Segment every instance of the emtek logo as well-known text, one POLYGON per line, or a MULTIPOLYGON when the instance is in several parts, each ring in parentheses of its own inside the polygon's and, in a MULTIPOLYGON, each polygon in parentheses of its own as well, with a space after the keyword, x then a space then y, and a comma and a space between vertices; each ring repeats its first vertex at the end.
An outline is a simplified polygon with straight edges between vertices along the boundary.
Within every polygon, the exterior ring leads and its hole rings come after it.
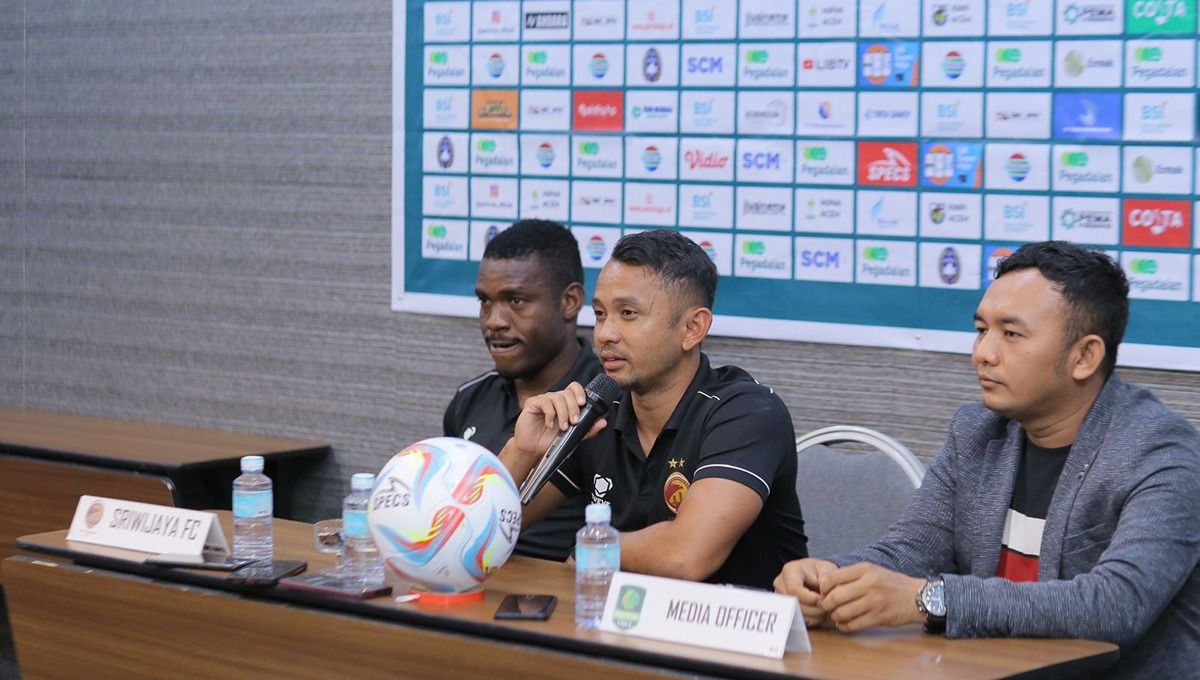
POLYGON ((863 255, 866 260, 877 262, 887 262, 889 255, 889 253, 886 247, 876 246, 864 248, 863 255))
POLYGON ((1130 261, 1130 270, 1132 274, 1155 275, 1158 269, 1157 261, 1152 259, 1134 259, 1130 261))
POLYGON ((744 254, 754 256, 761 256, 765 254, 765 243, 762 241, 745 241, 742 249, 744 254))

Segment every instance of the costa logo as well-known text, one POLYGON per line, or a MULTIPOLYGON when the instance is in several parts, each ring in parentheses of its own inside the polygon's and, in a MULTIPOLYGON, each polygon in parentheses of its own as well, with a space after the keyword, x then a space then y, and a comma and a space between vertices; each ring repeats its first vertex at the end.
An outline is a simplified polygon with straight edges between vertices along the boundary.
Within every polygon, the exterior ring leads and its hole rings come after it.
POLYGON ((917 185, 917 175, 915 171, 917 154, 917 143, 869 142, 860 142, 858 146, 859 170, 858 184, 877 186, 912 187, 917 185))
POLYGON ((623 130, 624 110, 623 91, 585 91, 581 90, 574 92, 573 117, 573 129, 583 131, 601 131, 618 132, 623 130))
POLYGON ((1191 243, 1191 204, 1186 201, 1164 201, 1137 199, 1127 199, 1124 203, 1124 220, 1123 241, 1125 245, 1159 247, 1188 248, 1191 243))

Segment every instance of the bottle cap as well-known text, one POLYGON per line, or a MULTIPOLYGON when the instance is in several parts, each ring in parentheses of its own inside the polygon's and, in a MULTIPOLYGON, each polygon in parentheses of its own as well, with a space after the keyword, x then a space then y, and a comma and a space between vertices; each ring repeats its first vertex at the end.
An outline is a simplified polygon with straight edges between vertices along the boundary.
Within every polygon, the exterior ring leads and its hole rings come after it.
POLYGON ((264 468, 264 457, 257 455, 251 455, 242 457, 240 463, 242 473, 260 473, 264 468))
POLYGON ((373 488, 375 481, 375 475, 371 473, 356 473, 352 475, 351 484, 352 491, 368 491, 373 488))
POLYGON ((611 521, 611 505, 603 503, 587 505, 585 512, 585 516, 586 522, 590 524, 595 523, 607 523, 611 521))

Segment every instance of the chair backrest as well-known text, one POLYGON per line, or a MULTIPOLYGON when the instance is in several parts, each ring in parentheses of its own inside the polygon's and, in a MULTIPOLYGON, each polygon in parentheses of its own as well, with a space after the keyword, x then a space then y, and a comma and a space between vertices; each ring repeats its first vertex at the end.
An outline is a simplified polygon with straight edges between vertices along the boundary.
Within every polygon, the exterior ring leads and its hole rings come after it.
POLYGON ((800 436, 796 441, 798 458, 797 491, 804 516, 810 555, 819 557, 852 551, 869 544, 881 537, 907 506, 925 474, 924 466, 908 448, 890 437, 868 428, 853 426, 831 426, 800 436), (873 450, 838 450, 831 447, 843 443, 868 444, 873 450))

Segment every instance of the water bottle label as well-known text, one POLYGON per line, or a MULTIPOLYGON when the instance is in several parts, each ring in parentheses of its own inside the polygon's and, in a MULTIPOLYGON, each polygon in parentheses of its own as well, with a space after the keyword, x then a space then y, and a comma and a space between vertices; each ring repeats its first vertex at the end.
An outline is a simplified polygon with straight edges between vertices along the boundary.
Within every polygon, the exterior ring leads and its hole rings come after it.
POLYGON ((576 570, 580 571, 608 569, 616 572, 620 567, 620 556, 619 543, 610 547, 594 549, 576 547, 576 570))
POLYGON ((343 514, 343 526, 345 534, 350 537, 357 538, 369 538, 370 534, 367 519, 367 512, 364 510, 346 510, 343 514))
POLYGON ((232 507, 233 515, 237 518, 249 519, 272 516, 273 507, 273 493, 269 491, 258 491, 234 493, 232 507))

